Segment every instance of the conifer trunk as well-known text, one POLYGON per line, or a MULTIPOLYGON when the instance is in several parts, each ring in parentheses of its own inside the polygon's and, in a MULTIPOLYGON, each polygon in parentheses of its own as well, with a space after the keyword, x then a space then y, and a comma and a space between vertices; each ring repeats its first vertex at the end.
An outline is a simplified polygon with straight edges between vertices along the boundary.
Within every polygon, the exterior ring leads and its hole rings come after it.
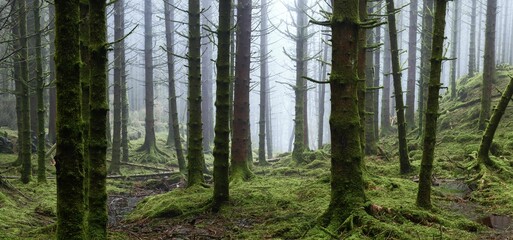
MULTIPOLYGON (((127 88, 126 67, 125 46, 125 42, 123 39, 120 43, 121 75, 121 123, 122 121, 121 133, 122 160, 122 162, 129 162, 129 149, 128 145, 129 141, 128 136, 129 109, 128 103, 127 88)), ((119 12, 121 20, 120 21, 122 31, 124 36, 125 20, 125 5, 124 7, 125 1, 123 0, 117 0, 121 2, 120 7, 120 12, 119 12)))
MULTIPOLYGON (((380 100, 379 95, 379 90, 375 90, 373 96, 374 94, 374 113, 373 117, 374 129, 374 133, 376 141, 380 140, 379 139, 379 104, 380 100)), ((374 79, 374 86, 380 86, 381 67, 381 50, 377 49, 374 54, 374 74, 375 72, 374 79)), ((375 30, 375 43, 381 43, 381 26, 378 26, 375 30)), ((381 11, 381 1, 379 1, 376 7, 378 15, 381 11)))
MULTIPOLYGON (((211 144, 213 143, 214 133, 214 116, 213 111, 214 107, 213 98, 213 66, 212 61, 213 45, 208 36, 208 31, 202 28, 201 35, 202 35, 201 42, 201 68, 202 90, 202 106, 203 140, 202 138, 204 152, 211 152, 211 144)), ((202 27, 211 27, 210 21, 212 21, 212 9, 208 6, 211 4, 211 0, 201 0, 201 4, 203 7, 201 15, 202 17, 202 27)))
POLYGON ((411 129, 415 128, 415 94, 417 63, 417 42, 418 4, 418 0, 411 0, 410 3, 409 25, 408 29, 409 33, 408 48, 408 73, 407 82, 406 105, 406 119, 407 129, 411 129))
POLYGON ((468 72, 468 77, 473 77, 475 72, 476 72, 476 30, 477 8, 477 0, 472 0, 471 18, 470 31, 469 55, 468 72))
POLYGON ((40 0, 34 0, 33 3, 34 20, 35 32, 35 45, 36 57, 35 61, 36 65, 36 81, 37 87, 36 91, 37 97, 37 119, 38 125, 37 129, 38 143, 37 151, 38 159, 38 182, 42 183, 46 182, 45 147, 45 118, 44 93, 44 87, 45 83, 43 75, 42 58, 42 43, 40 17, 40 0))
MULTIPOLYGON (((325 84, 319 84, 319 99, 318 126, 318 146, 319 150, 321 148, 323 144, 324 132, 324 126, 325 104, 325 92, 326 94, 325 84)), ((327 74, 327 64, 325 63, 321 63, 321 75, 320 80, 324 82, 327 74)), ((323 61, 328 61, 328 45, 322 45, 323 47, 323 61)), ((326 35, 325 39, 326 43, 328 42, 328 38, 326 35)))
MULTIPOLYGON (((373 155, 377 153, 377 148, 375 135, 374 122, 374 114, 377 114, 377 109, 374 109, 375 93, 376 89, 371 90, 367 89, 366 91, 365 104, 365 113, 370 114, 365 119, 365 138, 360 139, 362 140, 365 139, 365 146, 364 151, 366 155, 373 155)), ((374 85, 374 61, 373 54, 372 50, 366 49, 365 52, 366 56, 365 57, 365 79, 367 87, 378 87, 374 85)), ((372 45, 373 38, 373 34, 372 30, 367 30, 367 34, 368 36, 366 40, 368 46, 372 45)), ((369 8, 368 12, 373 12, 373 8, 369 8)))
MULTIPOLYGON (((458 46, 459 39, 458 38, 458 31, 459 31, 458 27, 459 19, 458 20, 459 14, 459 8, 458 4, 460 0, 453 0, 453 8, 454 6, 453 15, 452 31, 451 54, 451 58, 455 59, 457 58, 458 46)), ((451 99, 455 99, 456 95, 456 74, 457 62, 458 61, 455 60, 451 61, 450 78, 450 93, 451 99)))
POLYGON ((55 159, 56 160, 57 196, 57 239, 62 240, 85 239, 84 228, 84 160, 83 129, 80 125, 81 119, 81 109, 80 60, 79 25, 80 20, 79 5, 80 0, 55 0, 55 7, 56 14, 55 25, 56 32, 55 39, 56 54, 55 52, 56 72, 57 102, 57 147, 55 159))
POLYGON ((447 0, 436 0, 435 11, 433 36, 432 37, 432 46, 430 80, 428 86, 428 91, 427 106, 425 116, 425 130, 423 140, 423 150, 421 166, 419 177, 419 185, 416 203, 421 208, 429 209, 432 207, 431 198, 431 187, 435 145, 436 141, 437 121, 439 114, 439 92, 441 84, 441 72, 443 57, 446 18, 446 10, 447 0))
MULTIPOLYGON (((366 123, 365 120, 367 118, 366 113, 365 106, 367 86, 366 85, 366 64, 367 30, 363 28, 359 29, 358 48, 358 77, 360 81, 358 83, 358 106, 360 118, 360 137, 361 149, 365 152, 366 141, 365 130, 366 123)), ((359 0, 359 17, 361 21, 367 21, 367 0, 359 0)))
POLYGON ((261 0, 260 33, 260 98, 259 127, 259 151, 258 153, 259 163, 260 166, 267 165, 265 148, 266 146, 265 142, 266 138, 266 125, 268 124, 266 121, 267 117, 266 114, 268 113, 267 109, 268 71, 268 67, 267 60, 268 56, 267 41, 268 21, 267 17, 268 5, 267 0, 261 0))
POLYGON ((390 90, 391 82, 390 84, 391 66, 391 54, 390 37, 388 31, 385 31, 384 47, 383 60, 384 64, 383 65, 383 85, 381 107, 381 135, 385 135, 389 134, 391 130, 390 113, 390 94, 391 88, 390 90))
POLYGON ((425 107, 425 102, 427 95, 427 83, 430 77, 430 64, 431 54, 431 49, 433 34, 433 18, 432 11, 434 11, 434 0, 423 0, 423 17, 422 21, 421 42, 421 61, 420 66, 421 66, 419 82, 418 98, 419 100, 418 107, 419 125, 419 136, 422 136, 424 127, 425 107))
POLYGON ((118 42, 118 40, 122 39, 124 34, 124 29, 122 29, 122 19, 121 12, 123 7, 122 4, 124 4, 123 0, 117 0, 114 4, 114 38, 116 42, 114 45, 114 71, 113 78, 114 82, 113 101, 113 131, 112 152, 112 156, 111 163, 109 169, 109 174, 120 174, 121 148, 121 84, 123 72, 121 71, 122 65, 122 61, 121 54, 123 42, 118 42))

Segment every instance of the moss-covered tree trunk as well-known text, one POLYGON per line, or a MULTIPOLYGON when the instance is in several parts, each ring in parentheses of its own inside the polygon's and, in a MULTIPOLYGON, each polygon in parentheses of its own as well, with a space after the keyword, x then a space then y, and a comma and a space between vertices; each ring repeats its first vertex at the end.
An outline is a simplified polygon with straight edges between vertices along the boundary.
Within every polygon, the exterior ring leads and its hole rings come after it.
POLYGON ((231 30, 230 21, 232 8, 231 4, 231 0, 220 0, 219 5, 219 25, 218 32, 218 55, 216 64, 217 68, 216 95, 216 114, 214 146, 214 169, 213 173, 214 179, 214 210, 218 209, 222 203, 228 201, 229 197, 229 154, 230 148, 229 144, 230 124, 230 100, 230 64, 230 36, 231 30))
POLYGON ((343 225, 344 221, 350 217, 355 215, 355 220, 359 221, 358 216, 362 215, 364 205, 367 200, 364 190, 364 183, 362 173, 362 166, 363 156, 360 141, 360 120, 358 106, 357 88, 358 82, 358 39, 360 28, 359 9, 359 0, 334 0, 333 11, 333 16, 331 20, 332 36, 332 70, 330 79, 331 93, 331 106, 330 125, 332 149, 331 154, 331 197, 329 207, 320 220, 322 225, 333 231, 340 231, 345 229, 343 225))
POLYGON ((57 109, 57 147, 55 161, 57 184, 57 240, 85 239, 84 228, 84 162, 83 129, 80 125, 81 121, 81 102, 80 67, 81 63, 80 56, 79 29, 80 16, 79 9, 79 0, 55 0, 56 15, 55 24, 56 33, 55 42, 56 51, 55 55, 56 67, 57 109))
POLYGON ((30 182, 31 178, 31 169, 32 171, 31 160, 32 145, 31 136, 31 129, 29 95, 29 82, 28 59, 27 29, 26 14, 27 12, 25 0, 18 0, 18 10, 19 38, 20 45, 19 56, 20 74, 19 78, 21 89, 20 96, 21 94, 21 107, 20 109, 22 118, 21 123, 22 128, 20 138, 22 138, 21 143, 21 163, 22 167, 21 174, 21 180, 24 184, 30 182))
POLYGON ((180 171, 181 172, 185 173, 186 169, 185 159, 184 155, 181 141, 178 117, 177 100, 175 86, 175 68, 174 61, 175 63, 173 52, 174 54, 174 44, 175 44, 173 32, 175 28, 174 23, 174 10, 172 6, 174 6, 174 0, 172 0, 165 4, 165 14, 166 42, 167 51, 168 83, 168 90, 169 98, 168 96, 169 112, 169 122, 168 145, 172 145, 175 149, 179 167, 180 171))
POLYGON ((436 0, 432 46, 430 80, 428 86, 428 92, 427 105, 425 117, 425 129, 423 141, 423 150, 421 166, 419 177, 419 185, 416 203, 421 208, 429 209, 432 207, 431 198, 431 186, 434 157, 434 153, 436 141, 437 121, 439 114, 439 92, 441 85, 441 71, 443 58, 444 43, 446 20, 446 10, 447 0, 436 0))
MULTIPOLYGON (((374 127, 374 114, 377 114, 377 109, 374 109, 374 105, 376 94, 377 89, 366 89, 365 106, 365 111, 368 115, 365 119, 365 132, 364 130, 365 138, 360 139, 365 141, 365 146, 364 150, 365 154, 369 155, 373 155, 377 153, 377 146, 374 127)), ((365 48, 365 76, 366 86, 370 87, 371 86, 375 88, 374 83, 374 64, 373 51, 365 48)), ((367 36, 366 43, 368 46, 372 45, 373 37, 372 30, 367 30, 367 36)), ((368 12, 373 12, 373 8, 369 8, 368 12)))
POLYGON ((38 143, 37 151, 38 161, 38 171, 37 178, 40 183, 46 182, 45 147, 46 140, 45 139, 45 116, 44 91, 45 81, 43 76, 42 57, 42 42, 40 18, 40 0, 34 0, 33 5, 35 33, 35 45, 36 57, 35 61, 36 65, 36 78, 37 86, 36 90, 37 98, 37 113, 38 125, 37 129, 38 143))
POLYGON ((496 62, 495 56, 496 56, 495 50, 496 28, 497 0, 487 0, 486 22, 485 43, 484 55, 483 72, 482 88, 481 101, 481 109, 479 119, 478 127, 480 130, 484 130, 486 126, 486 122, 489 118, 490 114, 491 105, 492 85, 495 80, 496 62))
POLYGON ((91 59, 89 45, 89 33, 90 28, 89 23, 90 19, 89 14, 89 0, 80 0, 80 20, 79 25, 80 31, 79 35, 80 41, 80 56, 81 60, 80 71, 81 86, 82 92, 81 99, 82 108, 81 108, 84 145, 84 150, 83 154, 84 158, 84 174, 86 181, 84 185, 85 191, 85 209, 88 210, 88 202, 87 200, 89 192, 89 186, 88 182, 90 161, 88 148, 89 144, 89 140, 90 102, 90 90, 91 72, 90 63, 91 59))
POLYGON ((188 153, 187 157, 188 163, 188 185, 191 186, 198 184, 202 184, 204 180, 203 176, 204 160, 202 140, 201 88, 201 71, 200 67, 201 53, 200 18, 200 5, 199 0, 189 0, 188 17, 189 28, 188 65, 189 69, 188 80, 188 110, 189 114, 188 125, 188 142, 187 147, 188 153))
POLYGON ((114 45, 114 71, 113 78, 114 82, 113 101, 113 130, 112 153, 111 163, 109 167, 109 174, 120 174, 121 148, 121 107, 121 83, 123 75, 121 71, 122 65, 122 61, 121 54, 123 42, 117 40, 123 39, 124 31, 121 21, 122 21, 121 10, 122 12, 123 8, 124 1, 117 0, 114 4, 114 38, 116 41, 114 45))
MULTIPOLYGON (((365 130, 366 123, 365 121, 366 117, 367 119, 365 106, 367 86, 366 81, 366 65, 367 29, 360 28, 359 32, 358 45, 358 77, 360 81, 358 83, 358 106, 360 118, 360 127, 361 125, 360 133, 360 137, 361 149, 365 152, 366 141, 365 130)), ((359 0, 359 17, 361 22, 367 21, 367 15, 368 17, 367 8, 367 0, 359 0)))
MULTIPOLYGON (((456 59, 457 57, 458 47, 458 43, 460 40, 458 36, 459 28, 458 30, 460 18, 459 20, 459 10, 460 5, 458 3, 462 2, 460 0, 453 0, 453 16, 451 40, 451 58, 456 59)), ((450 74, 450 78, 449 82, 450 86, 450 96, 453 100, 456 96, 456 73, 457 64, 456 60, 451 61, 450 74)))
POLYGON ((214 125, 213 80, 213 66, 212 61, 213 45, 211 40, 208 36, 209 32, 203 28, 212 28, 212 23, 213 10, 210 6, 212 0, 201 0, 202 9, 201 18, 202 24, 201 37, 201 59, 202 97, 202 121, 203 125, 202 129, 203 133, 203 151, 211 153, 211 145, 214 139, 214 125))
POLYGON ((89 191, 88 199, 89 203, 88 224, 88 239, 107 239, 107 203, 106 182, 107 170, 106 165, 107 139, 107 116, 108 112, 107 93, 108 82, 107 75, 107 66, 108 62, 107 55, 108 46, 106 36, 107 31, 106 10, 106 0, 90 0, 90 38, 91 68, 90 103, 89 154, 90 159, 89 174, 89 191))
POLYGON ((505 90, 502 94, 502 96, 498 104, 494 110, 490 120, 482 137, 481 143, 478 152, 477 158, 478 164, 483 165, 491 169, 496 169, 497 167, 495 163, 489 156, 490 148, 492 144, 495 133, 499 125, 500 121, 506 110, 507 106, 513 95, 513 78, 511 78, 509 83, 505 90))
POLYGON ((266 129, 267 112, 268 76, 268 45, 267 41, 268 21, 268 5, 267 0, 262 0, 261 4, 260 23, 261 21, 260 30, 260 54, 259 58, 260 64, 260 94, 259 98, 260 102, 259 117, 259 145, 258 154, 259 166, 267 165, 265 147, 266 149, 266 129))
POLYGON ((423 0, 423 16, 422 20, 421 43, 421 56, 419 85, 418 96, 418 107, 419 125, 418 123, 419 131, 419 136, 422 136, 424 129, 424 124, 425 110, 427 90, 428 81, 430 77, 430 68, 431 51, 432 47, 431 47, 433 35, 433 22, 434 0, 423 0))
POLYGON ((472 0, 471 18, 470 31, 469 55, 468 70, 468 77, 473 77, 475 72, 476 72, 476 33, 477 5, 477 0, 472 0))
POLYGON ((240 0, 237 5, 237 26, 235 70, 233 122, 233 135, 231 153, 231 177, 232 181, 248 180, 252 175, 247 163, 249 143, 249 99, 250 77, 251 19, 251 15, 252 5, 251 0, 240 0))
POLYGON ((407 129, 411 129, 415 128, 415 87, 417 83, 416 79, 417 65, 417 42, 418 4, 418 0, 411 0, 409 6, 410 8, 408 28, 408 73, 407 82, 406 105, 406 113, 405 115, 406 119, 407 129))
POLYGON ((391 51, 392 63, 392 71, 394 91, 395 105, 396 109, 399 147, 400 169, 401 174, 405 174, 411 171, 411 166, 408 155, 406 132, 405 109, 403 100, 403 96, 401 76, 402 76, 399 57, 399 52, 397 30, 395 13, 397 10, 395 9, 394 0, 387 0, 387 11, 391 51))

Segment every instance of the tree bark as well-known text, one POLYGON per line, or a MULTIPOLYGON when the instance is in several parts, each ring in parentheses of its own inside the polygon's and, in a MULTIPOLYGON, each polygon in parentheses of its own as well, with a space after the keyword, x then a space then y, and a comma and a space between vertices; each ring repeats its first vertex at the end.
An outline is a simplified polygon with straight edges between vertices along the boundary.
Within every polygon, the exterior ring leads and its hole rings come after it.
POLYGON ((477 8, 477 0, 472 0, 472 6, 470 30, 470 34, 469 53, 468 74, 468 77, 473 77, 475 72, 476 72, 476 30, 477 8))
POLYGON ((37 113, 37 122, 38 126, 37 139, 38 147, 37 145, 38 165, 38 182, 42 183, 46 182, 45 139, 45 115, 44 96, 44 91, 45 81, 43 76, 42 57, 42 44, 40 16, 40 0, 34 0, 32 8, 34 17, 35 39, 35 49, 36 53, 35 60, 36 65, 35 72, 36 77, 37 113))
MULTIPOLYGON (((380 140, 379 139, 379 104, 380 100, 379 95, 379 91, 377 90, 373 92, 374 104, 374 109, 375 111, 373 117, 374 129, 374 133, 376 141, 380 140)), ((381 50, 377 49, 374 54, 374 71, 375 75, 374 76, 374 86, 380 86, 381 66, 380 61, 381 63, 381 50)), ((378 26, 375 30, 375 42, 377 43, 381 43, 381 26, 378 26)), ((380 0, 377 4, 376 8, 377 10, 377 14, 380 14, 381 10, 381 2, 380 0)))
MULTIPOLYGON (((377 148, 375 135, 374 122, 374 114, 377 114, 377 109, 374 109, 374 105, 376 94, 377 89, 371 89, 373 90, 366 89, 365 106, 365 113, 370 114, 365 119, 365 138, 360 139, 362 140, 365 139, 365 146, 364 151, 366 155, 373 155, 377 153, 377 148)), ((374 68, 374 64, 373 51, 365 48, 365 77, 366 84, 369 88, 371 86, 375 88, 374 83, 374 68)), ((366 40, 368 46, 372 45, 374 36, 372 30, 367 30, 367 34, 368 36, 366 40)), ((372 7, 368 9, 368 12, 374 12, 372 7)))
MULTIPOLYGON (((457 58, 458 46, 459 39, 458 38, 459 26, 458 24, 460 19, 459 18, 459 8, 458 3, 462 0, 453 0, 453 4, 454 8, 453 13, 452 33, 451 54, 451 58, 455 59, 457 58)), ((450 77, 450 95, 451 99, 455 99, 456 95, 456 76, 457 60, 452 60, 451 62, 450 77)))
MULTIPOLYGON (((120 43, 121 51, 120 50, 121 65, 121 115, 122 127, 121 134, 122 136, 121 140, 122 154, 122 162, 129 162, 129 149, 128 145, 129 141, 128 136, 129 109, 128 103, 127 88, 126 67, 125 46, 125 42, 123 39, 120 43)), ((125 26, 125 5, 124 7, 125 1, 123 0, 117 0, 124 3, 120 5, 121 9, 120 12, 121 22, 121 28, 124 32, 125 26)))
POLYGON ((415 129, 415 93, 416 77, 417 65, 416 67, 417 59, 417 41, 418 7, 418 0, 412 0, 410 3, 409 25, 408 29, 409 33, 408 48, 408 73, 407 82, 406 105, 406 119, 407 129, 415 129))
MULTIPOLYGON (((112 153, 112 160, 109 169, 109 174, 113 174, 120 175, 121 147, 121 99, 121 84, 123 72, 121 70, 123 62, 122 63, 121 53, 124 42, 119 41, 114 44, 114 71, 113 78, 114 82, 113 103, 113 130, 112 153)), ((122 15, 124 0, 117 0, 114 4, 114 37, 115 41, 122 39, 124 34, 124 29, 122 29, 122 15)))
POLYGON ((436 141, 437 121, 439 114, 439 92, 441 84, 440 80, 443 57, 446 18, 446 10, 447 0, 436 0, 432 46, 430 79, 429 84, 426 113, 426 122, 423 143, 423 150, 421 166, 419 177, 419 185, 416 202, 417 206, 427 209, 431 209, 432 205, 431 200, 431 187, 435 145, 436 141))
POLYGON ((268 77, 268 61, 267 63, 268 55, 267 41, 268 21, 268 5, 267 0, 261 0, 260 33, 260 98, 259 127, 259 152, 258 156, 259 160, 259 165, 263 166, 268 164, 266 160, 265 144, 266 136, 266 126, 268 123, 266 122, 268 110, 267 111, 268 77))
POLYGON ((419 83, 418 97, 419 101, 418 105, 419 127, 419 136, 422 136, 424 127, 425 107, 426 98, 427 92, 427 83, 430 76, 430 72, 431 47, 433 35, 433 17, 432 12, 434 9, 434 0, 424 0, 423 5, 423 18, 422 22, 421 43, 421 67, 419 83))
POLYGON ((383 62, 384 60, 383 73, 383 84, 381 114, 381 135, 387 135, 391 132, 390 109, 390 94, 391 88, 390 90, 391 82, 390 84, 391 66, 391 54, 390 37, 388 31, 385 31, 385 38, 384 42, 385 48, 383 55, 384 55, 383 62))
MULTIPOLYGON (((366 85, 366 61, 367 33, 367 29, 360 28, 359 32, 358 45, 358 77, 360 80, 357 85, 358 87, 358 106, 360 118, 360 138, 361 148, 365 153, 366 140, 365 142, 366 137, 365 135, 366 117, 367 119, 365 106, 367 86, 366 85)), ((367 0, 359 0, 359 17, 361 22, 367 21, 367 0)))
POLYGON ((57 190, 57 240, 85 239, 84 228, 84 161, 83 128, 78 124, 82 121, 81 114, 81 98, 80 67, 81 63, 80 56, 79 27, 80 18, 79 9, 79 0, 55 0, 55 7, 56 12, 55 25, 56 33, 55 38, 56 54, 55 52, 57 99, 57 147, 55 159, 56 160, 57 190))
POLYGON ((488 0, 486 18, 486 30, 484 56, 484 60, 482 88, 481 101, 481 109, 479 119, 478 127, 480 130, 484 130, 486 126, 486 122, 489 118, 490 115, 491 103, 492 85, 495 80, 496 71, 495 67, 496 63, 495 55, 496 56, 495 50, 496 28, 497 0, 488 0))
MULTIPOLYGON (((201 60, 202 97, 202 112, 203 134, 203 150, 206 152, 211 152, 211 147, 214 137, 214 130, 213 97, 213 91, 212 93, 213 85, 212 59, 213 45, 208 36, 209 32, 202 28, 201 49, 202 49, 201 60)), ((208 22, 211 21, 213 16, 210 5, 212 1, 208 0, 201 0, 203 7, 201 15, 202 17, 202 25, 210 27, 212 25, 208 22)))

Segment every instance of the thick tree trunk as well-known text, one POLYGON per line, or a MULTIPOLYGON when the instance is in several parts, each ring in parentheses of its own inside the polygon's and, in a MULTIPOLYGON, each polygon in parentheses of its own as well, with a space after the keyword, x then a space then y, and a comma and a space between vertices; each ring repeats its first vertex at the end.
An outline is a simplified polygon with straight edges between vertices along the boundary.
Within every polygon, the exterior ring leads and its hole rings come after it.
POLYGON ((427 83, 430 78, 430 70, 431 49, 433 34, 432 35, 433 25, 433 17, 432 13, 434 9, 434 0, 424 0, 423 5, 423 17, 422 21, 421 44, 421 61, 420 65, 421 67, 419 83, 418 98, 419 100, 418 107, 419 125, 418 123, 419 131, 419 136, 422 136, 424 127, 425 107, 426 98, 427 92, 427 83))
POLYGON ((402 74, 400 69, 398 41, 396 21, 394 12, 396 11, 394 3, 394 0, 387 0, 387 10, 389 31, 391 50, 393 83, 394 87, 395 109, 397 117, 397 122, 399 145, 400 171, 402 175, 411 172, 411 166, 408 155, 406 133, 405 110, 403 100, 402 85, 401 78, 402 74))
MULTIPOLYGON (((213 68, 212 59, 213 45, 208 36, 209 32, 202 28, 201 49, 201 68, 202 90, 202 103, 201 101, 202 109, 203 137, 203 151, 207 152, 211 152, 211 144, 213 143, 214 135, 214 130, 213 97, 213 75, 212 66, 213 68)), ((212 20, 213 14, 210 6, 211 2, 210 0, 201 0, 202 7, 202 25, 210 27, 212 25, 208 22, 212 20)))
POLYGON ((230 126, 230 117, 229 113, 230 109, 230 42, 231 25, 230 23, 231 13, 231 0, 220 0, 219 5, 218 51, 217 70, 216 109, 216 115, 214 149, 213 153, 214 157, 214 197, 213 195, 214 205, 213 209, 216 211, 223 203, 228 201, 229 197, 229 154, 230 148, 229 144, 230 126))
POLYGON ((37 126, 38 134, 37 132, 38 140, 37 152, 38 158, 38 182, 42 183, 46 182, 45 147, 45 116, 44 95, 44 91, 45 81, 43 76, 42 57, 42 49, 43 51, 42 42, 40 16, 40 0, 34 0, 33 3, 34 20, 35 32, 35 45, 36 57, 35 61, 36 65, 35 72, 36 70, 36 82, 37 86, 36 90, 37 98, 37 118, 38 128, 37 126))
POLYGON ((431 187, 435 145, 436 141, 437 121, 439 114, 439 92, 441 84, 441 72, 443 57, 446 18, 446 10, 447 0, 436 0, 435 10, 434 27, 432 39, 432 52, 430 77, 427 102, 426 115, 426 122, 423 143, 423 150, 421 166, 419 178, 419 185, 416 203, 421 208, 429 209, 432 207, 431 198, 431 187))
POLYGON ((232 181, 248 180, 252 175, 247 163, 249 143, 249 99, 250 77, 250 57, 251 35, 251 14, 252 4, 251 0, 240 0, 237 5, 237 15, 236 58, 234 91, 233 134, 231 153, 231 177, 232 181))
POLYGON ((475 72, 476 72, 476 30, 477 8, 477 0, 472 0, 472 6, 470 30, 470 34, 469 53, 468 74, 468 77, 473 77, 475 72))
MULTIPOLYGON (((453 8, 454 6, 453 14, 452 31, 451 54, 451 58, 455 59, 457 58, 458 46, 459 39, 458 38, 459 26, 458 24, 460 19, 459 18, 459 5, 458 3, 462 0, 453 0, 453 8)), ((452 60, 451 64, 450 75, 450 93, 451 99, 455 99, 456 95, 456 74, 457 62, 456 60, 452 60)))
POLYGON ((364 183, 362 173, 362 166, 363 156, 360 141, 360 123, 357 99, 358 72, 358 39, 360 27, 358 8, 359 0, 344 1, 340 0, 334 0, 333 15, 331 22, 332 32, 332 71, 330 79, 331 92, 332 96, 337 96, 331 98, 331 114, 330 119, 332 148, 331 153, 331 197, 329 207, 321 218, 321 224, 333 231, 340 231, 345 229, 343 224, 351 215, 357 218, 363 214, 363 206, 367 200, 364 190, 364 183))
POLYGON ((406 119, 407 129, 415 129, 415 88, 416 84, 417 58, 417 42, 418 4, 418 0, 412 0, 410 3, 409 25, 408 29, 409 33, 408 48, 408 73, 407 82, 406 105, 406 119))
POLYGON ((175 44, 173 31, 175 30, 174 23, 174 11, 172 7, 174 5, 174 1, 172 0, 169 3, 165 2, 165 17, 166 39, 167 54, 168 80, 168 91, 169 119, 169 123, 168 144, 175 148, 177 158, 180 172, 185 172, 186 170, 185 158, 184 155, 181 141, 178 117, 177 102, 176 92, 175 85, 175 68, 174 61, 175 63, 173 52, 174 54, 174 44, 175 44))
MULTIPOLYGON (((121 82, 124 73, 121 70, 123 62, 122 63, 121 53, 124 42, 119 41, 114 44, 114 71, 113 78, 114 82, 113 103, 113 130, 112 153, 112 160, 109 169, 109 174, 116 175, 120 175, 121 147, 121 82)), ((114 3, 114 39, 117 41, 123 38, 124 33, 124 29, 122 29, 122 15, 124 0, 119 0, 114 3)))
POLYGON ((79 11, 79 0, 55 0, 56 17, 55 24, 56 30, 55 41, 56 51, 55 55, 56 67, 57 107, 57 147, 55 159, 56 160, 57 190, 57 239, 68 240, 77 239, 85 239, 84 228, 84 160, 83 129, 80 125, 81 119, 81 100, 80 67, 81 63, 80 56, 79 29, 80 16, 79 11))
POLYGON ((199 0, 189 0, 188 18, 189 20, 189 42, 188 65, 189 69, 188 80, 188 106, 189 110, 188 129, 188 145, 187 143, 188 153, 187 157, 188 163, 188 183, 189 187, 198 184, 202 184, 204 181, 203 175, 204 161, 202 139, 202 124, 201 101, 201 81, 200 64, 201 56, 200 13, 200 5, 199 0))
MULTIPOLYGON (((108 220, 107 209, 107 199, 106 184, 107 170, 106 165, 107 141, 107 117, 109 107, 107 101, 108 96, 106 91, 108 86, 107 69, 108 60, 107 55, 108 47, 106 33, 107 33, 106 4, 106 0, 90 0, 90 37, 91 69, 90 102, 89 155, 90 159, 89 164, 89 190, 88 199, 89 203, 88 224, 88 239, 107 239, 107 224, 108 220)), ((119 125, 117 134, 119 135, 119 125)), ((119 161, 119 155, 117 160, 119 161)))
POLYGON ((260 29, 260 101, 259 124, 259 152, 258 156, 259 160, 259 165, 263 166, 268 164, 266 160, 265 144, 266 136, 266 124, 269 124, 266 122, 267 116, 265 115, 269 112, 267 111, 268 77, 268 67, 267 60, 268 56, 267 41, 268 21, 267 17, 268 5, 267 0, 261 0, 261 13, 260 20, 261 24, 260 29))
MULTIPOLYGON (((89 144, 89 134, 90 106, 89 99, 90 101, 90 84, 91 78, 90 59, 89 39, 90 35, 89 16, 89 0, 80 1, 80 18, 79 31, 80 56, 81 60, 80 71, 81 86, 82 92, 81 98, 82 109, 81 107, 82 123, 83 121, 82 127, 84 150, 83 154, 84 158, 84 174, 86 181, 84 185, 84 194, 86 199, 88 198, 89 190, 89 185, 86 180, 90 178, 89 171, 90 161, 88 148, 89 144)), ((88 201, 85 201, 85 209, 88 210, 88 201)))
POLYGON ((483 70, 482 94, 481 97, 481 109, 479 119, 478 127, 480 130, 484 130, 486 126, 486 121, 489 119, 491 106, 491 101, 492 85, 495 80, 496 71, 495 67, 496 63, 495 55, 496 56, 495 50, 496 28, 497 0, 488 0, 486 18, 486 29, 483 70))

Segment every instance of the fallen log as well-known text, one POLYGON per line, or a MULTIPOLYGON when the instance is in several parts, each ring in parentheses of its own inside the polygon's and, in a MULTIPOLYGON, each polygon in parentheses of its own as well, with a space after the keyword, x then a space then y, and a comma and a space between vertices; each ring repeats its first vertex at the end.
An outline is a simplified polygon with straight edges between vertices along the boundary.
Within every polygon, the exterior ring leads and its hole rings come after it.
POLYGON ((163 173, 147 174, 127 175, 115 175, 107 176, 108 179, 115 179, 134 180, 149 179, 154 178, 158 178, 174 176, 178 176, 182 174, 178 172, 165 172, 163 173))
MULTIPOLYGON (((168 168, 162 168, 150 166, 139 164, 124 162, 120 162, 120 165, 132 166, 133 167, 138 167, 151 170, 164 171, 174 171, 178 169, 176 167, 168 168)), ((107 160, 107 162, 111 162, 111 160, 107 160)))

